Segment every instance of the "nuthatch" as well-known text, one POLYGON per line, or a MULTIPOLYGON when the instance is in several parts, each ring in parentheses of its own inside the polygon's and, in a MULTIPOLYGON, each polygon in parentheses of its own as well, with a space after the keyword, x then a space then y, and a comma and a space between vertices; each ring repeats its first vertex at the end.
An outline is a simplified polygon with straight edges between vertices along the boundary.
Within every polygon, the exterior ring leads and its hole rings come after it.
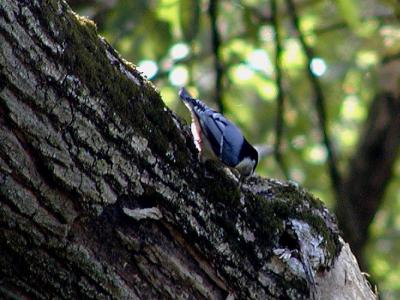
POLYGON ((216 158, 223 162, 226 166, 237 169, 242 177, 250 176, 254 171, 258 162, 258 151, 246 140, 237 126, 227 119, 221 114, 213 110, 197 99, 192 98, 185 88, 181 88, 179 92, 179 96, 191 112, 192 120, 191 128, 195 145, 199 152, 202 159, 207 158, 216 158))

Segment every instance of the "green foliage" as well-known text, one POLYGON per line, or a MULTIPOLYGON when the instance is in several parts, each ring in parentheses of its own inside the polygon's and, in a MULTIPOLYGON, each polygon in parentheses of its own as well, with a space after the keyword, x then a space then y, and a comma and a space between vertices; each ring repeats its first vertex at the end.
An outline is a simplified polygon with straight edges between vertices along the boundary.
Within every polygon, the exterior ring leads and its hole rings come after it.
MULTIPOLYGON (((338 159, 339 168, 345 175, 348 170, 349 161, 355 151, 371 100, 378 91, 379 67, 381 61, 400 52, 399 4, 394 0, 335 0, 294 1, 298 9, 300 27, 308 44, 313 50, 315 55, 311 65, 314 74, 320 80, 326 101, 327 124, 338 159)), ((158 88, 163 99, 171 109, 186 117, 187 113, 177 98, 178 86, 185 85, 196 95, 214 107, 218 105, 212 99, 214 84, 214 68, 207 0, 197 1, 158 0, 146 1, 118 0, 101 19, 101 34, 127 59, 140 66, 158 88)), ((252 143, 273 145, 275 141, 276 101, 278 90, 276 80, 274 28, 270 21, 269 2, 260 0, 218 1, 218 27, 222 41, 220 53, 224 71, 224 89, 223 98, 226 115, 240 126, 245 134, 252 143)), ((292 25, 284 1, 277 1, 282 47, 282 57, 283 89, 285 101, 283 141, 283 157, 289 169, 290 177, 319 197, 330 207, 335 206, 327 166, 327 152, 322 142, 311 84, 305 73, 307 58, 292 25)), ((371 228, 371 239, 366 253, 371 272, 378 284, 384 299, 400 299, 400 264, 398 239, 400 232, 399 180, 393 180, 386 194, 385 204, 379 212, 371 228)), ((261 161, 257 169, 258 174, 268 177, 283 178, 282 172, 276 161, 271 157, 261 161)), ((398 161, 394 175, 400 175, 400 165, 398 161)))
POLYGON ((189 43, 195 38, 197 34, 199 29, 200 13, 200 2, 197 0, 188 0, 186 1, 179 1, 179 16, 180 26, 183 36, 184 40, 189 43))
POLYGON ((172 42, 172 36, 170 27, 170 23, 157 16, 157 11, 150 1, 139 1, 121 0, 112 8, 104 25, 107 30, 102 33, 112 45, 121 51, 124 56, 135 61, 143 57, 150 59, 157 60, 161 59, 165 53, 165 49, 167 49, 172 42))
POLYGON ((355 31, 358 29, 361 24, 361 9, 359 0, 336 0, 340 13, 348 25, 355 31))

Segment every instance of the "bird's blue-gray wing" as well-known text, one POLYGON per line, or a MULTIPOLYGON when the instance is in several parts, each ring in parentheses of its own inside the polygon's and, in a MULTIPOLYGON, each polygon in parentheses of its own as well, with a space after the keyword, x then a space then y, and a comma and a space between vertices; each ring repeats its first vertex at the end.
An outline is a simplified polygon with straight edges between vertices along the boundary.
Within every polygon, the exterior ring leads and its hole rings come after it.
POLYGON ((204 133, 210 141, 214 152, 224 163, 230 166, 235 166, 238 162, 239 153, 241 146, 243 142, 243 137, 240 131, 234 124, 229 121, 219 113, 209 110, 208 111, 204 111, 200 119, 201 123, 204 133))
POLYGON ((232 123, 228 121, 227 127, 225 127, 223 143, 222 151, 221 156, 225 158, 225 163, 231 166, 235 166, 239 163, 240 157, 240 151, 242 147, 243 141, 244 143, 244 138, 238 127, 232 123))

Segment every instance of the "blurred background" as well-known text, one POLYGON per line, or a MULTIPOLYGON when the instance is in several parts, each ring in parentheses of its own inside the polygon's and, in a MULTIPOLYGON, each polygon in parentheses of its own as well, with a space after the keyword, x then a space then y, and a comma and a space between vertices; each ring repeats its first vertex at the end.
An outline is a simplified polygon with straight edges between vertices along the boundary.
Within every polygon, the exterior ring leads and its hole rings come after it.
POLYGON ((156 86, 167 106, 189 121, 189 114, 177 98, 177 89, 186 85, 192 93, 239 125, 251 143, 269 147, 275 153, 260 162, 257 171, 260 176, 294 180, 321 199, 337 216, 346 241, 350 244, 364 272, 368 273, 372 284, 377 286, 381 299, 400 299, 400 163, 397 158, 400 139, 400 4, 398 0, 230 0, 223 1, 211 0, 192 1, 162 0, 139 1, 124 0, 69 0, 69 4, 77 12, 95 21, 99 32, 127 60, 135 64, 156 86))

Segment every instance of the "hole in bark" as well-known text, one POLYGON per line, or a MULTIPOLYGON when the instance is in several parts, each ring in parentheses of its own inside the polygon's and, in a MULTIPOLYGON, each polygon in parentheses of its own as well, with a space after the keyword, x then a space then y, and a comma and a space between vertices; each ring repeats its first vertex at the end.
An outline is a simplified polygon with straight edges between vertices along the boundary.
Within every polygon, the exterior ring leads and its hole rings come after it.
POLYGON ((284 247, 290 250, 300 250, 300 247, 298 242, 296 238, 289 233, 290 232, 285 231, 280 238, 280 244, 284 247))
POLYGON ((324 272, 329 272, 331 270, 330 266, 320 266, 317 270, 317 274, 321 274, 319 275, 326 273, 324 272))

